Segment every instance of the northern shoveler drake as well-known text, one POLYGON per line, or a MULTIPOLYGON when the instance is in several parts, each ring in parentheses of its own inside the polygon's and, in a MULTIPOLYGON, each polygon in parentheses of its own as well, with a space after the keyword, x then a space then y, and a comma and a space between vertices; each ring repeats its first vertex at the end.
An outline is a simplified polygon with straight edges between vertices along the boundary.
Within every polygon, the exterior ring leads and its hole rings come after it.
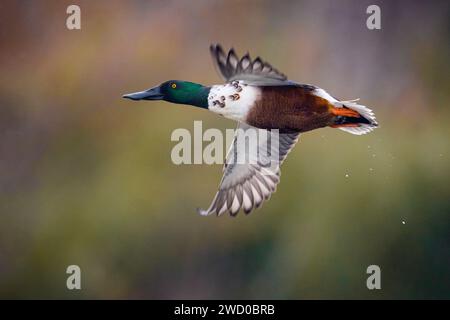
MULTIPOLYGON (((300 133, 324 127, 337 128, 356 135, 366 134, 376 128, 377 124, 374 113, 368 107, 355 103, 359 100, 340 101, 321 88, 312 85, 300 84, 288 80, 286 76, 258 57, 252 61, 248 53, 239 59, 233 48, 226 54, 220 45, 211 45, 210 50, 216 67, 225 80, 225 84, 206 86, 191 82, 175 80, 166 81, 160 85, 144 91, 124 95, 123 97, 134 100, 163 100, 174 103, 190 105, 203 108, 238 122, 238 127, 225 164, 223 175, 219 188, 208 210, 198 210, 202 215, 221 214, 227 211, 234 217, 242 207, 245 213, 249 213, 256 208, 274 192, 279 181, 279 166, 264 166, 258 161, 253 163, 231 164, 228 160, 229 156, 241 152, 256 152, 237 147, 237 141, 241 141, 240 136, 250 129, 269 132, 268 129, 279 129, 278 157, 280 165, 298 139, 300 133)), ((272 138, 270 133, 267 139, 272 138)), ((258 149, 264 148, 258 145, 258 149)))

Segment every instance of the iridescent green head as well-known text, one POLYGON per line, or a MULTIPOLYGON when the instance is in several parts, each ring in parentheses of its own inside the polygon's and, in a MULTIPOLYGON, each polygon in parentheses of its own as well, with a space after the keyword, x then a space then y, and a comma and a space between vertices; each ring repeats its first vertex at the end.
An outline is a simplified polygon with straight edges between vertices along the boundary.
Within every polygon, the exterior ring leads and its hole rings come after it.
POLYGON ((208 108, 208 96, 210 88, 199 84, 185 81, 175 80, 171 80, 165 82, 160 85, 144 91, 123 95, 123 98, 126 98, 134 100, 163 100, 174 103, 191 105, 204 108, 208 108))

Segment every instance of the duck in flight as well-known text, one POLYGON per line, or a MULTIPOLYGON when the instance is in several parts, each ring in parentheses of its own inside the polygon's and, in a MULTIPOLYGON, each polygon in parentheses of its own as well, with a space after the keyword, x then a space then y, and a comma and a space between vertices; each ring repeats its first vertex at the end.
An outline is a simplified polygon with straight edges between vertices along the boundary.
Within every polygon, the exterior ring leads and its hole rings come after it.
MULTIPOLYGON (((300 133, 324 127, 337 128, 352 134, 361 135, 368 133, 378 126, 373 112, 365 106, 357 104, 357 100, 342 101, 335 98, 321 88, 311 85, 301 84, 288 80, 286 76, 258 57, 252 60, 248 53, 239 59, 233 48, 226 54, 220 45, 211 45, 210 50, 215 65, 222 77, 226 80, 225 84, 206 86, 191 82, 176 80, 167 81, 158 86, 139 92, 124 95, 123 98, 134 100, 164 100, 172 103, 190 105, 203 108, 238 122, 233 142, 227 155, 219 188, 209 208, 205 210, 198 209, 201 215, 220 215, 228 211, 234 217, 242 208, 247 215, 271 196, 280 180, 280 165, 298 140, 300 133), (229 159, 239 159, 239 153, 262 153, 263 148, 267 154, 268 145, 258 142, 257 148, 242 148, 238 145, 249 130, 256 130, 269 140, 274 139, 276 131, 277 144, 271 143, 269 148, 275 148, 278 165, 267 166, 260 161, 237 162, 229 159)), ((248 159, 256 158, 254 154, 247 154, 248 159)))

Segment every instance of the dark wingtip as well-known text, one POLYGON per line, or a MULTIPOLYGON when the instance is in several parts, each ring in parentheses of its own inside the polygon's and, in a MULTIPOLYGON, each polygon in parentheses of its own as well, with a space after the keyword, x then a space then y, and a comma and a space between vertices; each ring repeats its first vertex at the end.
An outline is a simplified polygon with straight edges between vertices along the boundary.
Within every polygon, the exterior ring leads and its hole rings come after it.
POLYGON ((231 217, 236 218, 239 211, 238 209, 238 211, 234 213, 230 211, 229 212, 231 217))
POLYGON ((210 51, 213 53, 218 53, 222 51, 223 52, 222 46, 218 43, 212 43, 210 46, 210 51))

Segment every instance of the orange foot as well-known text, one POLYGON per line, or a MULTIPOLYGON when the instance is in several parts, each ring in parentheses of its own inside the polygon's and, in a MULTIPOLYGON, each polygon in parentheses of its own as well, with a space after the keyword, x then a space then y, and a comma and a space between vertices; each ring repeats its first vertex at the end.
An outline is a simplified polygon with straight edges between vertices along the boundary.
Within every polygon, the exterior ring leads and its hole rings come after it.
POLYGON ((338 108, 334 107, 331 109, 331 113, 336 116, 356 117, 360 117, 360 114, 356 111, 353 110, 346 107, 338 108))
POLYGON ((330 125, 331 128, 335 128, 348 127, 357 127, 361 126, 357 123, 343 123, 345 124, 330 125))

